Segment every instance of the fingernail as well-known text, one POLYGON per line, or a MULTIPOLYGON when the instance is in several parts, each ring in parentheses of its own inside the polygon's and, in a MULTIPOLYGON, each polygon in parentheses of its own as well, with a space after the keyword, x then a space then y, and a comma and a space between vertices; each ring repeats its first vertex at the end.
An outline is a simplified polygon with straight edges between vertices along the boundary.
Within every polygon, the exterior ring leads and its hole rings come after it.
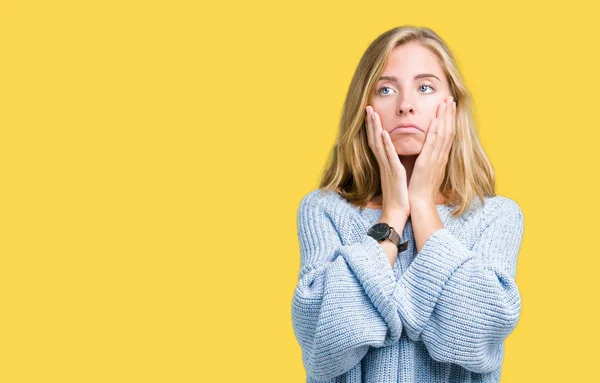
POLYGON ((449 98, 450 103, 451 102, 453 101, 453 97, 451 95, 449 98))

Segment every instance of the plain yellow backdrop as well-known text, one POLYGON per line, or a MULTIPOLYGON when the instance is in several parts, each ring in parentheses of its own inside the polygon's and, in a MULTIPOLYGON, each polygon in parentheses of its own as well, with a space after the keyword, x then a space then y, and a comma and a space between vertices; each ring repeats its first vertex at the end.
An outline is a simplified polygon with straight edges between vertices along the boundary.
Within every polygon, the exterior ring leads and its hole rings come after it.
POLYGON ((355 67, 368 44, 382 32, 406 24, 431 27, 450 44, 472 96, 481 140, 496 170, 498 193, 518 201, 525 215, 525 232, 516 274, 523 305, 520 323, 507 340, 502 382, 560 382, 596 380, 598 282, 598 204, 596 200, 599 130, 598 102, 597 11, 583 1, 553 4, 512 1, 485 4, 476 1, 380 2, 327 2, 65 1, 0 1, 0 382, 304 382, 305 375, 291 321, 291 300, 297 279, 300 257, 296 224, 297 207, 302 196, 315 188, 334 141, 344 98, 355 67))

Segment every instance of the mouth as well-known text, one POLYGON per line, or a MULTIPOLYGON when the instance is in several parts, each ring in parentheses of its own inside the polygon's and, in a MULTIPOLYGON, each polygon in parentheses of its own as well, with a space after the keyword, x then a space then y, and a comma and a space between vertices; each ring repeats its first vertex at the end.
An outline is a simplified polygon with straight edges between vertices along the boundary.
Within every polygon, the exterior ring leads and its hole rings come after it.
POLYGON ((391 131, 390 134, 396 134, 417 133, 422 133, 421 129, 419 129, 416 125, 412 124, 400 124, 391 131))

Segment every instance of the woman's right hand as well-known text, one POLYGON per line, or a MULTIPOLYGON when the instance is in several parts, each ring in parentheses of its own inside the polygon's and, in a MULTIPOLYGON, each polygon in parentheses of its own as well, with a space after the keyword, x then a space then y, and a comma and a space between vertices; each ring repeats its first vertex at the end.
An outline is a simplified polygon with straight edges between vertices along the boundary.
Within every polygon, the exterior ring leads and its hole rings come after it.
POLYGON ((366 126, 368 139, 368 143, 376 158, 379 166, 382 192, 382 217, 395 221, 400 220, 403 227, 410 214, 410 206, 408 196, 408 186, 406 171, 397 154, 394 145, 388 132, 383 129, 379 116, 371 106, 367 106, 366 126))

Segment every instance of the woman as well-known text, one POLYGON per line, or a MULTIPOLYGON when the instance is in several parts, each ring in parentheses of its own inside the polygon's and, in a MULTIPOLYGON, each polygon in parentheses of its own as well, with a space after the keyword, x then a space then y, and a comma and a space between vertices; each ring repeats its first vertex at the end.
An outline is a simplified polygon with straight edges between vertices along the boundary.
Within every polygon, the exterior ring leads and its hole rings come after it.
POLYGON ((386 31, 370 45, 361 59, 350 85, 332 158, 319 187, 303 197, 298 210, 298 230, 301 254, 299 278, 292 301, 293 330, 301 347, 308 382, 499 382, 503 357, 503 341, 517 325, 521 307, 520 293, 515 283, 517 258, 523 234, 523 216, 519 205, 509 198, 495 195, 493 169, 478 140, 469 108, 469 97, 451 53, 441 38, 430 29, 407 26, 386 31))

